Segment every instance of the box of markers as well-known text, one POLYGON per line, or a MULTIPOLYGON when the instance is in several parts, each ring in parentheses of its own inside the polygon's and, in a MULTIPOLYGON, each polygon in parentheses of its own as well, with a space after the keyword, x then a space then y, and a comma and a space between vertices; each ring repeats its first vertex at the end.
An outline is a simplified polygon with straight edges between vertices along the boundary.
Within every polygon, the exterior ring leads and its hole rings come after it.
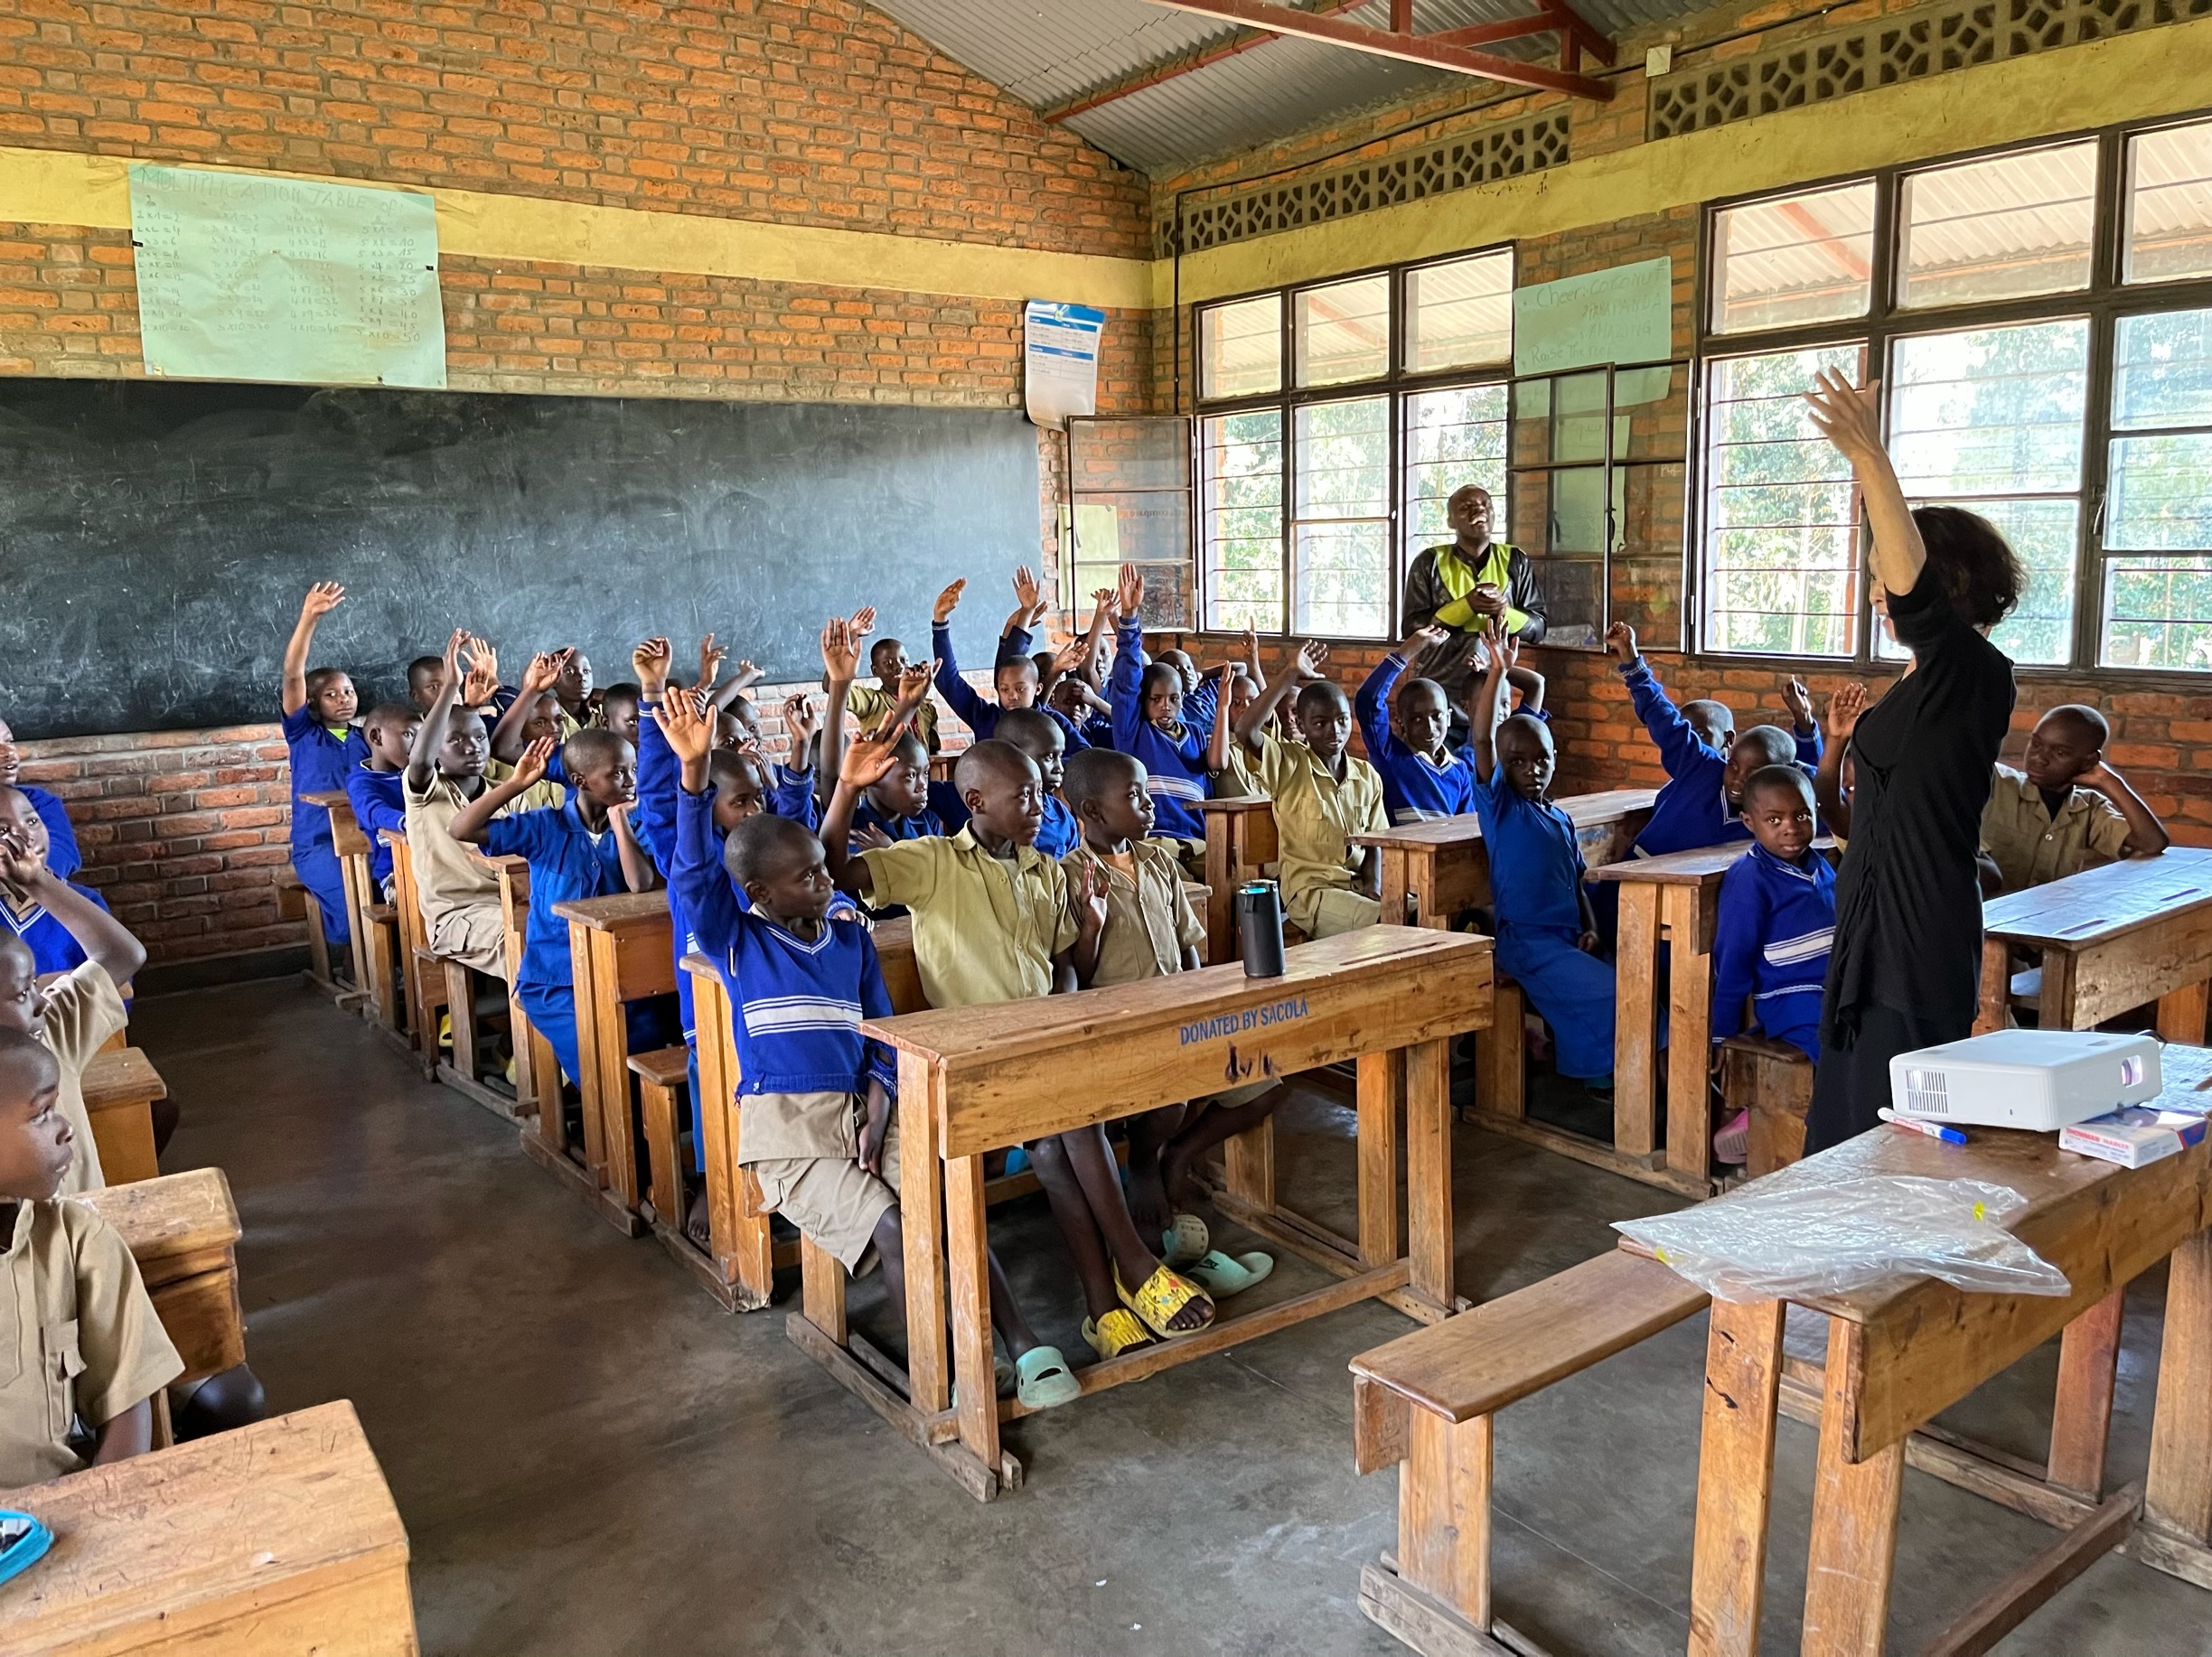
POLYGON ((2126 1107, 2060 1129, 2060 1148, 2134 1168, 2176 1155, 2206 1139, 2207 1109, 2212 1109, 2212 1050, 2168 1044, 2160 1052, 2163 1087, 2158 1098, 2142 1104, 2126 1107))

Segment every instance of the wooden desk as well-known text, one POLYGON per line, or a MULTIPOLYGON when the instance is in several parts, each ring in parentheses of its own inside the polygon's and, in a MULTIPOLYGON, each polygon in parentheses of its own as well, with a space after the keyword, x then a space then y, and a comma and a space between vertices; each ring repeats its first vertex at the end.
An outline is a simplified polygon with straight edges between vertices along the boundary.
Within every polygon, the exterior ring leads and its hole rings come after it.
MULTIPOLYGON (((1353 837, 1354 844, 1380 848, 1383 919, 1448 930, 1458 913, 1490 901, 1487 860, 1476 816, 1467 814, 1393 827, 1380 833, 1353 837)), ((1623 856, 1647 819, 1657 791, 1650 789, 1626 789, 1559 798, 1554 801, 1572 820, 1585 864, 1593 869, 1623 856)))
POLYGON ((2156 857, 2123 860, 1987 902, 1984 906, 1984 957, 1977 1033, 2006 1026, 2010 951, 2014 948, 2041 952, 2040 1028, 2085 1030, 2145 1003, 2158 1003, 2157 1030, 2166 1041, 2204 1042, 2207 1025, 2207 979, 2212 977, 2212 849, 2175 847, 2156 857))
POLYGON ((86 1065, 81 1077, 82 1092, 105 1181, 111 1185, 154 1179, 158 1175, 151 1105, 167 1097, 166 1084, 141 1049, 125 1047, 100 1052, 86 1065))
POLYGON ((1274 1243, 1320 1265, 1338 1281, 1172 1341, 1076 1371, 1086 1394, 1132 1381, 1365 1299, 1380 1297, 1427 1322, 1455 1311, 1449 1142, 1449 1038, 1487 1022, 1491 1001, 1490 941, 1482 938, 1382 925, 1291 948, 1283 978, 1252 980, 1235 964, 1051 999, 907 1014, 863 1026, 898 1050, 902 1212, 908 1296, 905 1396, 886 1384, 881 1354, 858 1355, 856 1340, 799 1314, 788 1325, 792 1338, 980 1500, 1020 1478, 1020 1463, 1000 1451, 999 1423, 1026 1413, 1017 1400, 996 1400, 991 1360, 983 1166, 985 1153, 1217 1091, 1225 1085, 1358 1060, 1359 1238, 1342 1237, 1274 1203, 1270 1136, 1255 1129, 1242 1168, 1233 1149, 1223 1209, 1274 1243), (1408 1241, 1401 1250, 1397 1194, 1398 1104, 1405 1100, 1408 1241), (959 1408, 948 1416, 948 1381, 958 1377, 959 1408), (946 1350, 948 1284, 952 1336, 946 1350))
MULTIPOLYGON (((350 948, 353 982, 350 989, 342 989, 337 997, 341 1005, 360 1008, 369 994, 368 952, 360 877, 366 866, 356 860, 366 857, 367 843, 353 813, 349 795, 342 789, 299 795, 300 802, 324 809, 331 823, 333 851, 340 861, 350 935, 350 948)), ((320 913, 310 892, 310 927, 319 924, 320 913)))
POLYGON ((193 1381, 232 1368, 245 1361, 244 1333, 234 1249, 242 1231, 226 1177, 219 1168, 203 1168, 80 1194, 77 1199, 96 1209, 128 1244, 163 1326, 186 1364, 182 1380, 193 1381))
POLYGON ((1205 827, 1205 884, 1209 894, 1204 913, 1207 930, 1206 960, 1212 963, 1226 963, 1239 959, 1234 911, 1235 893, 1245 883, 1261 876, 1263 868, 1277 862, 1279 849, 1271 800, 1264 797, 1230 797, 1200 801, 1205 827))
POLYGON ((404 832, 385 828, 379 837, 391 857, 394 913, 398 934, 398 975, 406 1009, 406 1017, 426 1079, 436 1076, 440 1058, 439 1016, 444 1012, 445 992, 443 974, 433 967, 410 849, 404 832))
POLYGON ((626 1003, 676 991, 669 894, 660 889, 642 894, 625 893, 557 904, 553 912, 569 924, 579 1061, 586 1163, 599 1190, 601 1212, 626 1235, 642 1235, 636 1119, 629 1066, 626 1003))
MULTIPOLYGON (((1855 1294, 1799 1300, 1825 1321, 1825 1359, 1791 1413, 1817 1413, 1820 1429, 1802 1650, 1811 1657, 1879 1657, 1884 1640, 1903 1470, 1907 1461, 2068 1532, 1956 1621, 1930 1651, 1985 1651, 2066 1580, 2123 1540, 2138 1560, 2212 1588, 2212 1145, 2135 1170, 2059 1152, 2053 1137, 1972 1128, 1963 1147, 1902 1132, 1872 1131, 1767 1178, 1771 1182, 1889 1175, 1982 1178, 2022 1193, 2029 1203, 2010 1228, 2069 1277, 2074 1290, 2063 1298, 1965 1292, 1928 1278, 1897 1278, 1855 1294), (2049 1456, 2039 1478, 1916 1428, 2063 1331, 2049 1456), (2125 1283, 2171 1256, 2148 1484, 2104 1497, 2104 1467, 2125 1283)), ((1783 1302, 1713 1303, 1704 1392, 1689 1649, 1697 1657, 1750 1657, 1757 1649, 1776 1413, 1791 1403, 1783 1302)))
POLYGON ((12 1657, 119 1657, 120 1653, 202 1652, 230 1657, 413 1657, 417 1649, 408 1578, 408 1540, 351 1404, 342 1400, 0 1496, 0 1504, 33 1512, 57 1534, 52 1551, 28 1572, 0 1587, 0 1620, 12 1657))
POLYGON ((558 1063, 547 1040, 531 1026, 512 988, 520 973, 530 905, 530 868, 526 858, 511 855, 484 857, 498 877, 508 966, 510 1025, 515 1061, 514 1083, 518 1112, 533 1117, 520 1137, 525 1152, 588 1200, 596 1202, 598 1185, 580 1161, 570 1156, 563 1106, 563 1085, 558 1063))

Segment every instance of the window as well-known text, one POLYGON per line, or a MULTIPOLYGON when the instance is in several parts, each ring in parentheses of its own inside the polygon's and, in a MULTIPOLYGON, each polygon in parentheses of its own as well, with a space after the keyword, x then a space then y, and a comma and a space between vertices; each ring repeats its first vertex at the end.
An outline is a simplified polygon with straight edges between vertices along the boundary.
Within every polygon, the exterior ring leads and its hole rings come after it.
POLYGON ((1422 548, 1448 538, 1444 505, 1454 490, 1476 482, 1493 492, 1502 540, 1510 501, 1507 367, 1512 354, 1512 252, 1496 248, 1214 304, 1197 312, 1199 613, 1206 628, 1371 640, 1394 637, 1405 567, 1422 548))
POLYGON ((1708 651, 1866 660, 1901 653, 1871 622, 1861 509, 1842 460, 1810 429, 1800 398, 1821 368, 1880 380, 1888 450, 1910 501, 1976 511, 2003 532, 2028 576, 2021 604, 1992 636, 2023 668, 2121 667, 2212 671, 2212 120, 2199 118, 1907 169, 1711 210, 1701 332, 1695 530, 1699 643, 1708 651))

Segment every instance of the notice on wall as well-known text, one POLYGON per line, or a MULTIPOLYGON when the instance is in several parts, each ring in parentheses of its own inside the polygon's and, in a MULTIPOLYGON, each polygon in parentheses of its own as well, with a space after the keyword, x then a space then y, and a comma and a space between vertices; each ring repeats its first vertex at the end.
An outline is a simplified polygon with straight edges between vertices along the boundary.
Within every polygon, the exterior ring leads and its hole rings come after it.
MULTIPOLYGON (((1514 373, 1524 377, 1598 366, 1664 363, 1672 354, 1672 261, 1662 257, 1516 289, 1514 295, 1514 373)), ((1616 407, 1658 399, 1667 392, 1671 372, 1664 367, 1621 373, 1616 380, 1616 407)))
POLYGON ((144 360, 148 374, 208 379, 443 389, 446 383, 434 201, 428 194, 210 170, 145 165, 130 168, 131 214, 144 360))
POLYGON ((1087 417, 1096 413, 1098 358, 1105 317, 1102 310, 1086 305, 1032 300, 1025 307, 1025 399, 1027 417, 1037 426, 1061 428, 1070 416, 1087 417))

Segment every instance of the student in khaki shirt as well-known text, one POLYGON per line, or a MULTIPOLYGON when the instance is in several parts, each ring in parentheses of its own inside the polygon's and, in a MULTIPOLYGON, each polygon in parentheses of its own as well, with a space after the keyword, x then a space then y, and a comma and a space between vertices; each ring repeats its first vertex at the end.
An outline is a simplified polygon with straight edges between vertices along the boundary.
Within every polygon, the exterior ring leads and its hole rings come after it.
POLYGON ((2085 705, 2065 705, 2047 712, 2031 733, 2021 771, 1998 764, 1980 829, 1985 895, 2024 889, 2078 872, 2094 862, 2156 856, 2170 844, 2163 824, 2119 773, 2102 760, 2110 728, 2100 712, 2085 705))
MULTIPOLYGON (((1009 743, 980 741, 961 754, 952 781, 971 817, 960 834, 897 842, 848 856, 850 828, 858 795, 895 763, 900 726, 850 745, 821 832, 830 873, 840 889, 873 905, 903 904, 911 911, 916 969, 932 1006, 955 1008, 1075 990, 1078 957, 1093 963, 1108 912, 1104 885, 1090 879, 1073 892, 1064 870, 1034 848, 1044 817, 1045 785, 1036 763, 1009 743)), ((1144 1243, 1135 1225, 1101 1125, 1036 1140, 1027 1149, 1085 1283, 1094 1274, 1155 1338, 1164 1339, 1201 1330, 1214 1320, 1214 1303, 1196 1285, 1166 1266, 1144 1243)))
MULTIPOLYGON (((871 734, 899 709, 905 696, 904 677, 913 669, 899 639, 886 638, 877 641, 869 652, 870 669, 877 676, 876 684, 855 682, 847 692, 846 711, 855 729, 871 734)), ((940 752, 938 709, 927 695, 913 710, 912 727, 931 756, 940 752)), ((934 663, 923 663, 923 668, 933 673, 934 663)))
MULTIPOLYGON (((403 778, 407 838, 415 869, 418 903, 430 947, 437 953, 505 980, 509 972, 497 876, 481 857, 454 838, 449 827, 461 810, 483 791, 490 742, 480 714, 462 701, 464 687, 458 657, 467 635, 456 629, 445 651, 436 697, 418 730, 403 778)), ((472 680, 484 665, 482 654, 469 665, 472 680)), ((489 675, 496 685, 495 660, 489 675)))
MULTIPOLYGON (((11 933, 0 929, 0 1030, 14 1031, 44 1042, 60 1063, 60 1108, 72 1132, 72 1161, 61 1188, 63 1195, 102 1187, 105 1182, 82 1094, 82 1072, 109 1039, 127 1026, 127 1016, 118 988, 141 968, 146 956, 140 941, 109 913, 48 869, 34 848, 16 832, 0 833, 0 885, 28 903, 41 905, 76 939, 89 959, 42 991, 37 985, 35 963, 30 950, 11 933)), ((160 1127, 173 1128, 173 1111, 160 1127)), ((157 1131, 157 1145, 168 1136, 157 1131)))
POLYGON ((1273 800, 1279 850, 1279 877, 1286 916, 1311 938, 1326 937, 1375 923, 1381 917, 1379 851, 1353 845, 1354 835, 1382 832, 1388 827, 1380 777, 1372 765, 1347 752, 1354 715, 1344 691, 1320 675, 1327 647, 1313 641, 1302 646, 1290 671, 1254 700, 1236 720, 1236 735, 1262 791, 1273 800), (1267 721, 1295 691, 1289 740, 1267 733, 1267 721))
POLYGON ((128 1248, 95 1210, 58 1196, 72 1163, 71 1129, 59 1105, 61 1068, 52 1053, 24 1033, 0 1032, 0 1489, 29 1485, 145 1452, 153 1442, 152 1395, 181 1373, 184 1367, 161 1325, 128 1248), (80 1420, 94 1437, 89 1460, 71 1442, 80 1420))

